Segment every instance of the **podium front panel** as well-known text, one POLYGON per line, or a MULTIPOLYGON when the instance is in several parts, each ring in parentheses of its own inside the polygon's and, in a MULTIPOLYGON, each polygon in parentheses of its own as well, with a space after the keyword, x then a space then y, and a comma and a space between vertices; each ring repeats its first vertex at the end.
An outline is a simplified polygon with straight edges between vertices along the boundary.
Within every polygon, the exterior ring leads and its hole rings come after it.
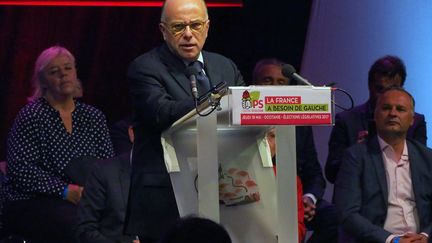
MULTIPOLYGON (((226 227, 235 242, 276 242, 277 229, 276 224, 277 220, 276 213, 276 198, 277 190, 274 172, 272 167, 264 167, 258 147, 258 141, 265 136, 266 127, 242 128, 235 128, 225 127, 217 129, 218 137, 218 165, 217 174, 219 181, 219 215, 220 223, 226 227), (235 197, 235 193, 240 194, 235 197)), ((198 177, 198 170, 196 138, 196 128, 190 128, 171 135, 172 143, 175 148, 180 171, 171 173, 171 177, 179 210, 181 216, 194 215, 199 215, 198 188, 198 183, 206 183, 205 178, 198 177)))
POLYGON ((281 129, 281 135, 288 137, 278 141, 278 147, 290 146, 290 149, 282 149, 278 154, 278 158, 280 169, 288 170, 278 174, 277 180, 271 163, 269 152, 268 143, 263 140, 270 127, 266 126, 240 126, 232 125, 229 118, 228 99, 223 99, 222 110, 218 111, 216 128, 205 128, 216 131, 217 138, 212 141, 207 141, 205 136, 212 137, 213 131, 202 131, 197 121, 204 118, 191 115, 177 123, 162 135, 162 141, 165 159, 174 190, 179 211, 181 216, 194 215, 205 216, 219 222, 226 227, 235 243, 247 243, 276 242, 285 243, 297 241, 297 222, 295 148, 295 134, 294 127, 281 129), (202 143, 214 142, 216 155, 212 155, 210 159, 198 162, 198 151, 202 143), (203 215, 202 210, 202 202, 199 198, 213 198, 215 191, 220 195, 217 206, 219 212, 214 212, 213 206, 203 215), (205 176, 199 177, 198 167, 209 168, 205 176), (198 188, 212 188, 207 191, 198 188))

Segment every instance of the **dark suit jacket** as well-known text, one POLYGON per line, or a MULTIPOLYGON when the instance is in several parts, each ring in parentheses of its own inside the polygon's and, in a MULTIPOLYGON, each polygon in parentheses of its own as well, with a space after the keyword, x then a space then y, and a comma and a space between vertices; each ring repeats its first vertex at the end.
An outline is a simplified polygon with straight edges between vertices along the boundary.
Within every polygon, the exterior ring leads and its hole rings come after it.
POLYGON ((112 143, 113 143, 114 151, 116 155, 120 155, 127 152, 131 151, 132 147, 132 143, 130 140, 128 132, 128 128, 133 124, 132 121, 132 116, 128 116, 123 119, 118 121, 111 126, 109 130, 112 143))
MULTIPOLYGON (((160 140, 161 132, 178 119, 194 108, 194 104, 190 87, 190 82, 185 73, 186 66, 183 61, 169 51, 165 43, 160 47, 152 50, 139 57, 132 62, 128 70, 128 78, 130 82, 130 90, 134 112, 135 130, 134 157, 130 196, 127 220, 127 232, 145 237, 160 238, 167 226, 175 222, 179 215, 170 179, 165 166, 160 140)), ((229 86, 244 85, 243 78, 234 63, 230 60, 218 54, 202 51, 206 73, 213 85, 225 81, 229 86)))
MULTIPOLYGON (((387 211, 388 191, 387 187, 385 167, 382 158, 380 147, 376 135, 366 142, 352 146, 345 152, 335 186, 335 200, 340 222, 344 230, 356 238, 357 242, 383 242, 391 234, 383 229, 387 211)), ((431 235, 432 231, 432 150, 413 140, 407 140, 411 177, 413 190, 420 223, 419 228, 420 232, 424 232, 431 235)))
POLYGON ((321 166, 318 160, 313 137, 312 128, 309 126, 296 126, 296 142, 297 164, 297 173, 301 179, 303 186, 303 194, 309 193, 313 194, 317 199, 321 199, 324 194, 326 185, 321 166))
MULTIPOLYGON (((357 143, 359 132, 367 130, 371 137, 375 135, 375 126, 373 120, 373 111, 370 107, 369 102, 368 102, 356 107, 349 111, 345 111, 337 114, 335 118, 335 124, 332 130, 329 142, 329 151, 325 168, 325 173, 328 181, 334 183, 341 164, 341 158, 345 149, 357 143)), ((424 115, 415 113, 414 122, 413 126, 411 126, 406 137, 414 139, 425 145, 427 140, 426 129, 426 124, 424 115)))
POLYGON ((124 225, 130 182, 130 152, 110 159, 97 162, 91 174, 88 179, 84 188, 83 195, 78 207, 78 214, 79 222, 77 230, 79 238, 81 243, 87 243, 102 242, 106 243, 113 242, 132 242, 132 237, 123 236, 124 225))

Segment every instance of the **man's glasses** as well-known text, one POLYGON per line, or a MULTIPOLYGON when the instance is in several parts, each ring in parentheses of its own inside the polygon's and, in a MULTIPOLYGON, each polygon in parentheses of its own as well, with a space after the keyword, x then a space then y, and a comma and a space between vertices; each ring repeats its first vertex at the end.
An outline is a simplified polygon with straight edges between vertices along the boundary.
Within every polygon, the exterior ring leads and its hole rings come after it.
POLYGON ((201 33, 204 29, 205 26, 208 21, 209 20, 200 21, 202 20, 195 20, 197 21, 193 21, 188 24, 184 23, 173 23, 169 24, 164 22, 161 22, 171 33, 172 34, 175 36, 182 34, 185 32, 187 26, 189 26, 190 30, 193 32, 197 33, 201 33))

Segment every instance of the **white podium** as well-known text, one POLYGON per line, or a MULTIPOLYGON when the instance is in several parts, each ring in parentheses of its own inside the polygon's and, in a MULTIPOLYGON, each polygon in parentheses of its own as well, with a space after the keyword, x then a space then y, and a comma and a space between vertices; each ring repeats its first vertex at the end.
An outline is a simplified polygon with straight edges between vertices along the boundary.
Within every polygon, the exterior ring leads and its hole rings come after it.
POLYGON ((163 133, 161 139, 166 164, 171 177, 180 216, 197 215, 215 220, 225 226, 232 238, 233 242, 244 243, 280 242, 285 243, 298 242, 297 209, 295 126, 287 124, 280 120, 285 119, 288 124, 309 125, 312 117, 327 118, 320 121, 314 120, 313 125, 324 124, 332 120, 331 107, 331 90, 306 86, 251 86, 249 87, 229 87, 229 95, 221 99, 220 108, 208 116, 200 117, 193 110, 163 133), (277 150, 277 177, 274 173, 268 144, 264 136, 272 125, 276 125, 276 135, 277 147, 282 149, 277 150), (310 116, 312 107, 319 109, 318 116, 310 116), (300 112, 305 109, 309 111, 305 115, 300 112), (318 93, 323 94, 321 99, 317 99, 318 93), (330 118, 324 117, 324 113, 329 114, 330 118))

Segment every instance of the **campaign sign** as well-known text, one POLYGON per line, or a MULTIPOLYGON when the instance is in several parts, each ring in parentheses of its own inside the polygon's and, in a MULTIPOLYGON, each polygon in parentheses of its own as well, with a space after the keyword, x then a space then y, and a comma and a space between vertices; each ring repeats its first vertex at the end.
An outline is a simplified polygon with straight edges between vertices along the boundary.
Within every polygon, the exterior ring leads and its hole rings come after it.
POLYGON ((332 118, 331 87, 299 86, 249 86, 247 87, 229 87, 230 93, 229 104, 231 111, 231 120, 233 125, 332 125, 332 118))

